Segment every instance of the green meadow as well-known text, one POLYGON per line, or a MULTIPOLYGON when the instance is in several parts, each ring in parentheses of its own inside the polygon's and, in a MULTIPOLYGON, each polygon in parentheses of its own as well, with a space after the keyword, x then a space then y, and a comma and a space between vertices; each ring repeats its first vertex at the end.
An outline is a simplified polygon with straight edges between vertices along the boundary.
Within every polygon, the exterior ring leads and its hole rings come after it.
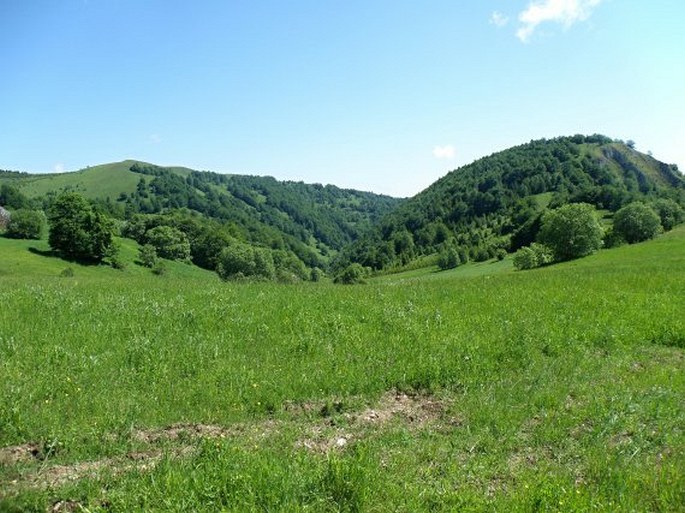
POLYGON ((530 271, 513 272, 510 260, 467 265, 442 273, 430 268, 376 278, 363 285, 243 283, 222 283, 214 274, 169 261, 166 275, 158 276, 135 264, 136 245, 122 240, 124 270, 67 263, 49 254, 46 242, 0 241, 0 511, 560 511, 684 511, 685 505, 685 230, 683 226, 650 242, 602 251, 584 259, 530 271))

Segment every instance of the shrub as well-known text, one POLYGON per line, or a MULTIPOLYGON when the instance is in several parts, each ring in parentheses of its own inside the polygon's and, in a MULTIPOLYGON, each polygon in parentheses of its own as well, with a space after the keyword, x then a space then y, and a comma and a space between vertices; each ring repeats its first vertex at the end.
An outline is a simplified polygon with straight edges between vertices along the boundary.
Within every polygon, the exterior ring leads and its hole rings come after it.
POLYGON ((548 212, 543 216, 539 237, 539 241, 551 249, 555 260, 560 261, 570 260, 588 255, 600 248, 602 244, 603 230, 597 218, 595 209, 590 205, 582 203, 568 204, 548 212))
POLYGON ((616 232, 612 226, 606 233, 604 239, 604 247, 611 248, 618 247, 625 244, 626 242, 620 233, 616 232))
POLYGON ((74 193, 63 193, 55 201, 50 209, 48 218, 50 226, 49 241, 51 248, 61 253, 66 257, 78 260, 101 261, 106 257, 111 257, 117 252, 114 243, 114 225, 108 218, 98 212, 94 212, 88 202, 81 195, 74 193))
POLYGON ((39 211, 24 209, 20 209, 13 212, 7 226, 6 236, 11 238, 22 239, 40 239, 45 225, 45 218, 43 213, 39 211))
POLYGON ((365 279, 366 271, 359 263, 352 263, 340 272, 334 279, 334 283, 343 284, 360 284, 365 282, 364 277, 365 279))
POLYGON ((515 254, 513 260, 514 267, 519 270, 533 269, 553 262, 553 253, 551 249, 541 244, 534 243, 530 245, 532 246, 520 248, 515 254))
POLYGON ((671 199, 658 199, 650 205, 660 218, 662 228, 666 231, 670 230, 675 226, 685 221, 685 212, 681 206, 671 199))
POLYGON ((653 238, 659 233, 661 226, 661 220, 654 210, 642 203, 638 202, 634 202, 624 207, 617 211, 614 217, 614 221, 613 230, 630 244, 647 240, 653 238))
POLYGON ((150 268, 154 267, 158 260, 158 256, 155 247, 149 244, 145 244, 139 248, 139 261, 142 266, 150 268))
POLYGON ((513 259, 513 263, 514 267, 518 270, 524 270, 531 269, 537 267, 537 262, 534 251, 529 247, 523 247, 515 252, 513 259))
POLYGON ((158 226, 147 231, 145 236, 147 243, 153 246, 160 257, 172 260, 188 261, 190 257, 190 243, 185 233, 171 226, 158 226))
POLYGON ((220 255, 217 267, 217 272, 222 279, 227 280, 233 280, 241 278, 250 278, 273 279, 275 275, 275 267, 271 251, 265 248, 256 248, 240 242, 224 248, 220 255))
POLYGON ((163 261, 159 260, 154 265, 151 270, 152 273, 156 275, 161 276, 165 275, 167 273, 167 269, 166 265, 163 261))
POLYGON ((60 277, 65 278, 70 278, 74 276, 74 271, 71 267, 67 267, 60 272, 60 277))
POLYGON ((311 269, 310 274, 310 281, 315 282, 319 282, 323 278, 325 274, 324 273, 320 268, 316 267, 311 269))
POLYGON ((14 186, 9 184, 2 184, 0 187, 0 205, 12 210, 24 209, 29 207, 30 203, 29 199, 18 189, 14 186))
POLYGON ((118 253, 114 255, 109 259, 112 268, 123 271, 126 267, 126 263, 125 262, 118 253))
POLYGON ((293 283, 291 282, 304 281, 310 279, 311 273, 302 261, 295 254, 290 251, 282 250, 273 250, 271 253, 278 281, 286 282, 293 283))
POLYGON ((473 254, 473 260, 476 262, 483 262, 487 261, 490 257, 490 253, 487 247, 479 246, 474 249, 473 254))
POLYGON ((507 252, 505 249, 501 248, 500 248, 496 250, 495 255, 496 259, 499 261, 505 260, 503 259, 506 258, 507 252))
POLYGON ((439 255, 438 260, 438 265, 441 270, 445 270, 455 268, 461 263, 457 250, 453 247, 449 247, 442 250, 439 255))

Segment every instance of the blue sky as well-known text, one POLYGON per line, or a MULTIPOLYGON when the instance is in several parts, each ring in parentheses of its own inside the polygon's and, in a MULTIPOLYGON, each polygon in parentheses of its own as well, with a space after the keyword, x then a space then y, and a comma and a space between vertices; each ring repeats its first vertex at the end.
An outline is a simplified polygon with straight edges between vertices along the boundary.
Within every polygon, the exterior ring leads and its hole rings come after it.
POLYGON ((270 175, 279 178, 324 183, 403 196, 415 194, 452 169, 499 150, 537 138, 595 132, 637 142, 637 148, 685 170, 685 38, 682 34, 685 4, 682 0, 425 0, 267 1, 93 0, 0 0, 0 168, 34 172, 69 170, 129 158, 220 172, 270 175))

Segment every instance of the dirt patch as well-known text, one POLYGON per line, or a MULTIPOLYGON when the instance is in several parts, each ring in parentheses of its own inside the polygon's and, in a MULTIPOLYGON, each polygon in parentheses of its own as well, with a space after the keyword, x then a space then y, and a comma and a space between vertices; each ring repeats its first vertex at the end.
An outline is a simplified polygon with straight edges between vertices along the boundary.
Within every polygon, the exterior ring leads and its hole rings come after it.
MULTIPOLYGON (((47 465, 47 461, 39 468, 19 469, 18 477, 0 488, 2 493, 15 493, 22 489, 35 489, 58 488, 68 483, 84 479, 97 479, 101 474, 116 475, 131 471, 145 472, 152 469, 164 458, 183 458, 196 454, 199 440, 238 437, 255 444, 263 443, 270 436, 281 429, 283 423, 270 419, 252 424, 236 424, 229 427, 210 424, 180 423, 162 428, 133 430, 130 439, 143 446, 141 450, 121 456, 65 465, 47 465), (169 446, 160 446, 167 441, 169 446)), ((444 417, 447 405, 427 395, 413 395, 392 391, 382 396, 375 406, 355 413, 343 412, 342 405, 339 409, 336 402, 302 403, 292 409, 296 412, 324 414, 322 408, 326 407, 326 416, 314 425, 306 420, 304 438, 296 442, 297 447, 320 453, 343 449, 353 442, 391 422, 400 422, 413 428, 418 428, 444 417)), ((39 445, 34 442, 0 449, 0 463, 6 466, 43 459, 39 445)), ((78 511, 79 504, 71 501, 60 501, 53 504, 55 511, 78 511)), ((461 421, 445 419, 450 426, 461 425, 461 421)))
POLYGON ((86 511, 85 507, 81 503, 77 501, 69 500, 59 500, 52 505, 48 510, 48 512, 53 513, 70 513, 75 512, 86 511))
MULTIPOLYGON (((348 413, 342 414, 339 423, 333 418, 308 430, 307 436, 297 441, 296 447, 322 453, 327 453, 334 450, 342 450, 350 443, 360 438, 368 431, 377 429, 394 420, 398 419, 414 428, 420 428, 428 423, 433 422, 443 415, 446 410, 446 405, 430 396, 422 395, 410 395, 395 391, 383 395, 375 407, 366 409, 357 413, 348 413), (344 427, 335 427, 339 424, 344 427)), ((461 425, 460 421, 451 420, 450 425, 461 425)))
POLYGON ((551 449, 547 447, 524 447, 512 453, 508 459, 508 466, 513 473, 527 467, 536 467, 540 461, 547 461, 553 459, 553 454, 551 449))
POLYGON ((419 395, 411 396, 404 393, 394 392, 384 394, 376 408, 364 410, 357 416, 350 414, 348 416, 351 420, 359 422, 363 424, 383 424, 398 416, 410 423, 421 424, 434 419, 441 415, 445 410, 445 405, 429 396, 419 395))
POLYGON ((634 432, 630 431, 623 431, 609 438, 608 443, 609 448, 615 448, 630 445, 633 443, 634 432))
MULTIPOLYGON (((28 488, 34 489, 57 488, 71 482, 89 478, 97 478, 101 473, 106 472, 110 475, 117 475, 131 471, 138 471, 142 472, 150 470, 156 466, 165 456, 175 458, 190 456, 196 449, 192 447, 184 446, 165 452, 158 450, 131 453, 122 457, 110 458, 67 465, 55 465, 43 468, 34 473, 25 475, 9 483, 9 489, 4 490, 10 492, 28 488)), ((73 501, 60 501, 54 505, 63 504, 59 507, 66 507, 73 501)), ((81 510, 58 509, 54 511, 79 511, 81 510)))
POLYGON ((237 434, 240 430, 236 428, 228 428, 216 425, 200 424, 175 424, 170 426, 158 429, 142 430, 137 430, 132 433, 132 439, 138 442, 149 444, 153 444, 163 441, 175 441, 187 439, 210 438, 225 438, 237 434))
POLYGON ((25 461, 30 461, 36 459, 41 459, 42 454, 38 445, 34 443, 27 443, 20 445, 0 448, 0 465, 4 465, 7 466, 16 464, 25 461))

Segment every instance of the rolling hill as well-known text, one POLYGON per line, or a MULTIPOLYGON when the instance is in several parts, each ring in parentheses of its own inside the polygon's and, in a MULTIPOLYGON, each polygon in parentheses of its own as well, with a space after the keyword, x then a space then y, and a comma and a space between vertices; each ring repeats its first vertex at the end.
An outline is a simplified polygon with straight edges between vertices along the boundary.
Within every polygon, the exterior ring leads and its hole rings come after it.
POLYGON ((569 203, 585 202, 595 206, 604 215, 607 226, 614 211, 633 201, 653 202, 668 199, 685 206, 685 181, 678 169, 635 150, 632 145, 600 135, 535 140, 483 158, 451 172, 411 199, 405 200, 326 185, 277 180, 271 177, 220 174, 177 167, 165 167, 131 160, 92 167, 77 172, 52 175, 0 172, 0 185, 46 210, 58 192, 75 191, 92 200, 101 211, 124 222, 122 234, 145 245, 148 231, 164 224, 182 231, 189 240, 194 264, 215 271, 222 248, 238 243, 273 252, 275 260, 287 263, 287 273, 305 279, 310 269, 321 268, 337 272, 353 262, 377 271, 435 264, 438 253, 453 250, 461 260, 485 261, 534 242, 544 211, 569 203))
POLYGON ((374 230, 348 248, 340 265, 352 261, 378 270, 398 267, 439 251, 446 246, 454 247, 471 260, 485 260, 504 250, 512 251, 533 241, 540 225, 541 214, 547 209, 568 203, 583 202, 591 204, 609 216, 627 203, 668 198, 685 205, 685 181, 676 166, 665 164, 624 144, 601 135, 577 136, 537 140, 483 158, 448 174, 383 218, 374 230))

